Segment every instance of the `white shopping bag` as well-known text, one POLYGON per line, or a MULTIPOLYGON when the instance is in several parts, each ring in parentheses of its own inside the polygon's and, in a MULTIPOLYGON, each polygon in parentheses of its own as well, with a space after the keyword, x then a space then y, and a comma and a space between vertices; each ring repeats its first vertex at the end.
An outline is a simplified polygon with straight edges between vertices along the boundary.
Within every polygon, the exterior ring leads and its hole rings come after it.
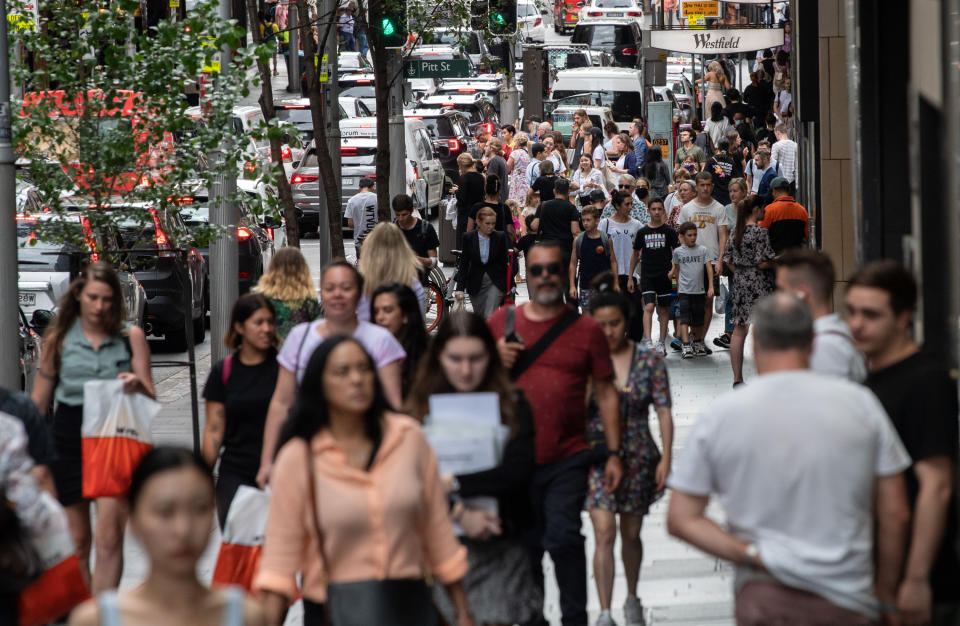
POLYGON ((84 407, 82 427, 82 474, 83 494, 84 498, 111 497, 121 497, 126 493, 134 470, 142 458, 152 447, 151 423, 162 407, 159 403, 140 393, 128 394, 123 392, 123 380, 112 379, 87 381, 84 385, 84 407))
POLYGON ((213 584, 234 585, 242 586, 249 591, 258 568, 263 544, 270 496, 269 492, 246 486, 240 486, 231 503, 222 537, 222 541, 212 579, 213 584))

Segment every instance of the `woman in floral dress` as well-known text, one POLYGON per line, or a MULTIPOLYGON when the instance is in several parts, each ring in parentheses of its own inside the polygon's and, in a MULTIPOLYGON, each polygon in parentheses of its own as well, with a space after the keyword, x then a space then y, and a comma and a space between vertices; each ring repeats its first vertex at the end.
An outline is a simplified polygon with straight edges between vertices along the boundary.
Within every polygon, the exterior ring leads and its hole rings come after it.
POLYGON ((251 291, 265 295, 271 302, 276 313, 276 333, 281 344, 294 326, 315 320, 321 314, 321 308, 317 298, 317 292, 306 261, 299 249, 290 246, 279 249, 273 257, 267 270, 251 291))
POLYGON ((749 328, 750 315, 754 302, 763 296, 773 292, 775 288, 772 260, 775 254, 770 244, 767 228, 757 225, 763 210, 759 195, 750 195, 737 205, 737 222, 723 255, 723 261, 733 274, 732 320, 735 326, 730 341, 730 354, 735 386, 743 383, 743 366, 744 344, 749 328))
POLYGON ((520 132, 515 135, 513 149, 507 162, 507 166, 509 174, 509 190, 508 199, 513 199, 520 205, 524 204, 530 185, 527 175, 527 167, 531 159, 528 149, 528 136, 524 133, 520 132))
MULTIPOLYGON (((604 489, 603 463, 590 469, 585 507, 589 512, 594 530, 596 547, 592 563, 601 607, 601 617, 597 623, 613 623, 609 619, 615 568, 614 553, 617 526, 616 515, 620 515, 623 566, 627 582, 627 598, 623 608, 627 623, 642 623, 642 605, 636 594, 643 551, 640 535, 643 517, 663 492, 671 466, 673 430, 668 374, 664 361, 654 349, 628 339, 629 302, 620 294, 613 291, 616 278, 609 272, 593 281, 598 293, 591 300, 591 314, 601 326, 610 347, 616 384, 621 391, 621 432, 620 455, 623 462, 624 474, 620 486, 613 494, 604 489), (664 452, 659 450, 650 432, 648 418, 651 405, 655 406, 664 452)), ((606 461, 603 427, 597 407, 592 398, 589 405, 588 439, 596 452, 596 459, 606 461)))

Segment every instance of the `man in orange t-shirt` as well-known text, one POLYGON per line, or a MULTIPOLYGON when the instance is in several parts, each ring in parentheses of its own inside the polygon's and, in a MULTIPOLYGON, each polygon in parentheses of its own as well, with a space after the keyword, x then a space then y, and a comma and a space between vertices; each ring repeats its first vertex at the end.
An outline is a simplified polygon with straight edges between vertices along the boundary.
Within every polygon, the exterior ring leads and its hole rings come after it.
POLYGON ((766 206, 763 219, 759 225, 768 229, 771 246, 775 253, 779 254, 787 249, 800 247, 806 244, 809 238, 809 215, 806 209, 794 200, 790 193, 790 184, 785 177, 776 177, 771 183, 772 202, 766 206))

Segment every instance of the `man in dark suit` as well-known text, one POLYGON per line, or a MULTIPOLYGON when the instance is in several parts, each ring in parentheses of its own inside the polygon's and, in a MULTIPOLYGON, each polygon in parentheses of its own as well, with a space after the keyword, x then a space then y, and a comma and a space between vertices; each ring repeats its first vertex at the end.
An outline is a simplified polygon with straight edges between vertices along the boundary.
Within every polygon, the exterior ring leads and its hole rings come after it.
POLYGON ((477 229, 464 234, 462 253, 459 260, 457 274, 457 298, 462 299, 464 289, 470 296, 474 311, 487 319, 502 303, 506 288, 507 276, 508 250, 512 247, 504 232, 494 230, 496 222, 496 213, 490 207, 482 207, 477 214, 477 229))

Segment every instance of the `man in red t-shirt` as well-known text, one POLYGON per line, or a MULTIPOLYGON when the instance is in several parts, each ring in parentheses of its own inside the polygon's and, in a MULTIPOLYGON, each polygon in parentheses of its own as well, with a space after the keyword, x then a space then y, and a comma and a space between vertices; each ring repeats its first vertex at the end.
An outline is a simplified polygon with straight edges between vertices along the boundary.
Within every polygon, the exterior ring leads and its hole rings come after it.
MULTIPOLYGON (((542 584, 542 553, 548 551, 554 564, 560 595, 563 624, 586 624, 586 561, 580 516, 587 490, 587 474, 593 459, 586 440, 586 383, 593 381, 593 393, 601 414, 609 453, 604 472, 606 487, 613 491, 623 476, 619 445, 619 395, 613 383, 613 374, 608 345, 600 327, 591 317, 583 316, 567 327, 514 382, 524 391, 533 411, 536 465, 531 486, 534 508, 537 514, 537 545, 531 546, 535 574, 542 584)), ((527 274, 530 302, 516 308, 514 314, 514 332, 524 343, 507 342, 505 338, 506 308, 500 308, 487 322, 498 341, 498 351, 505 367, 512 368, 524 350, 533 346, 568 310, 562 299, 566 289, 564 251, 556 242, 544 241, 531 246, 527 256, 527 274)))

